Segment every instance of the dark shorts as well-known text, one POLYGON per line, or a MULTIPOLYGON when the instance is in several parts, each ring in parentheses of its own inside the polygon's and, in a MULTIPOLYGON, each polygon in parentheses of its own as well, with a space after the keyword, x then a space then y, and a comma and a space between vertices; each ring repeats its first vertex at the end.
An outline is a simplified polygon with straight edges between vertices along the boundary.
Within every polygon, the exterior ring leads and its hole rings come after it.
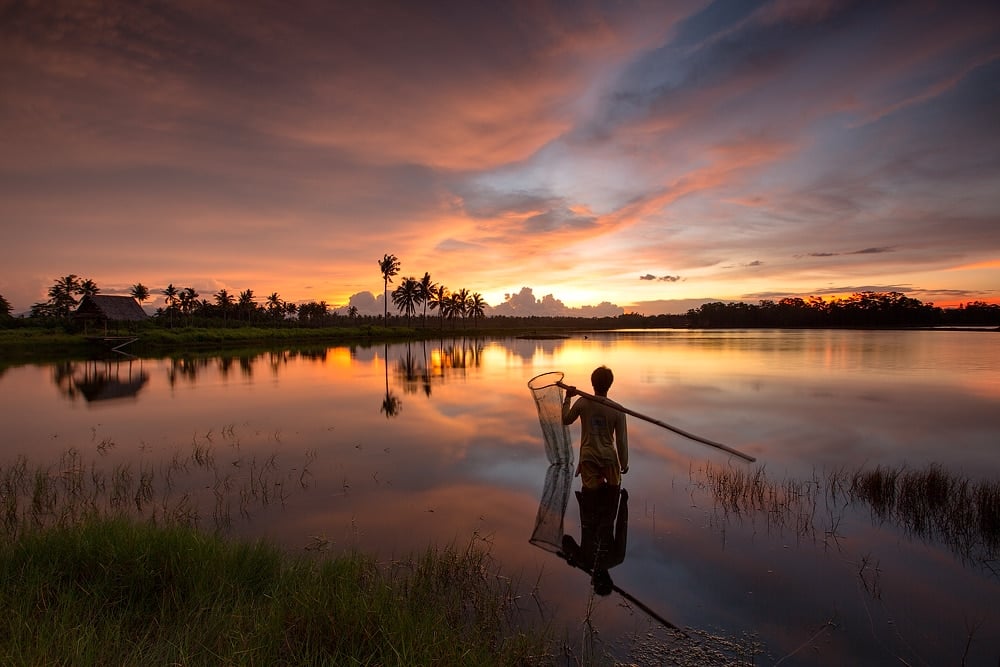
POLYGON ((581 461, 579 469, 582 480, 583 487, 587 489, 593 489, 598 488, 606 484, 613 486, 621 486, 621 471, 617 464, 613 465, 601 465, 592 461, 581 461))

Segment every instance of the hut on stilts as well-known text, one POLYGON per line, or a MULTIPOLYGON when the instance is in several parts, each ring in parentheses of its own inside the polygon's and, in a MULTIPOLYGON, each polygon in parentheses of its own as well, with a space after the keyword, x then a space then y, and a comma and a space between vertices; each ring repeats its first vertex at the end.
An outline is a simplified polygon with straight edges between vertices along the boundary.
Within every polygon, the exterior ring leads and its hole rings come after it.
POLYGON ((73 315, 73 319, 84 323, 84 330, 87 334, 91 324, 103 325, 103 335, 93 334, 94 338, 99 338, 106 343, 116 343, 114 350, 136 340, 135 323, 144 321, 149 317, 137 301, 132 297, 128 296, 98 295, 84 295, 73 315), (120 330, 123 324, 130 335, 120 335, 120 330), (113 326, 114 333, 109 333, 109 325, 113 326))

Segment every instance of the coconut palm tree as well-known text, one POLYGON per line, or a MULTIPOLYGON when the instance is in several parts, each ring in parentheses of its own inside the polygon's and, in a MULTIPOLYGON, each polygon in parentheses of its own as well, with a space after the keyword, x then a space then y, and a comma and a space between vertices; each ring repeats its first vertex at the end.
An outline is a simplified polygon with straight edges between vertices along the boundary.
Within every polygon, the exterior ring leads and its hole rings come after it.
POLYGON ((277 321, 283 319, 285 310, 284 309, 284 303, 276 291, 271 293, 266 300, 266 309, 270 316, 277 321))
POLYGON ((438 307, 441 314, 444 319, 452 320, 463 313, 462 307, 464 302, 458 298, 458 293, 454 293, 445 297, 438 307))
POLYGON ((225 288, 221 288, 214 296, 217 305, 220 309, 222 311, 225 325, 228 312, 235 303, 235 297, 229 293, 225 288))
POLYGON ((429 273, 426 272, 419 282, 419 301, 423 308, 423 324, 426 328, 426 320, 427 308, 432 298, 437 285, 432 281, 429 273))
POLYGON ((77 293, 86 296, 93 296, 98 294, 100 290, 96 283, 89 278, 81 281, 77 293))
POLYGON ((415 312, 420 296, 420 283, 410 276, 403 279, 400 285, 396 288, 392 294, 392 300, 397 309, 407 317, 407 325, 409 326, 411 317, 415 312))
POLYGON ((387 288, 389 283, 392 282, 391 278, 399 273, 400 266, 400 262, 395 255, 387 254, 378 263, 384 279, 384 324, 387 324, 388 291, 387 288))
POLYGON ((485 313, 485 307, 488 305, 485 301, 480 293, 476 292, 469 297, 468 304, 468 310, 473 319, 475 327, 478 319, 483 317, 485 313))
POLYGON ((392 393, 389 387, 388 374, 388 345, 386 344, 384 348, 385 380, 385 393, 380 410, 385 415, 387 419, 397 416, 401 410, 403 404, 398 397, 392 393))
POLYGON ((439 313, 440 326, 443 330, 443 324, 448 307, 449 299, 449 294, 447 288, 443 285, 437 285, 431 289, 431 295, 429 305, 432 310, 437 309, 439 313))
POLYGON ((166 287, 160 292, 165 298, 165 303, 167 307, 177 304, 178 289, 171 283, 166 287))
POLYGON ((256 308, 255 296, 253 293, 252 289, 247 289, 240 293, 237 305, 240 312, 245 314, 249 323, 256 308))
POLYGON ((78 304, 75 295, 80 293, 80 280, 74 273, 61 278, 57 279, 48 291, 49 300, 48 304, 51 314, 58 317, 68 317, 72 308, 78 304))
POLYGON ((130 291, 130 295, 139 302, 140 306, 147 300, 150 298, 150 290, 140 282, 132 286, 130 291))
POLYGON ((454 308, 457 314, 461 315, 464 322, 469 312, 469 302, 470 298, 468 290, 465 288, 461 288, 460 290, 452 295, 454 303, 454 308))
POLYGON ((192 287, 186 287, 180 291, 177 297, 181 313, 188 317, 188 323, 190 324, 191 317, 198 303, 197 299, 199 295, 192 287))

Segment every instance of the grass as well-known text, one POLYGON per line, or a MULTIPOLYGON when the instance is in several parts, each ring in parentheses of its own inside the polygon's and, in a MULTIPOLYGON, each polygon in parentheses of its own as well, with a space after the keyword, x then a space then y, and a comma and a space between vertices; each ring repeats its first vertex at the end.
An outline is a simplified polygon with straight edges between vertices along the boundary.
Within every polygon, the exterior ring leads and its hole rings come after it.
POLYGON ((307 452, 305 463, 287 469, 273 456, 262 459, 241 452, 238 433, 231 426, 207 434, 156 467, 148 462, 116 463, 104 456, 116 448, 112 441, 98 443, 99 460, 87 461, 74 449, 67 450, 56 464, 31 466, 23 456, 0 468, 0 603, 6 611, 0 623, 0 665, 227 664, 254 665, 313 664, 395 665, 550 664, 554 647, 543 627, 522 625, 514 582, 498 573, 485 542, 475 535, 466 548, 448 546, 385 564, 353 551, 335 555, 323 549, 291 553, 263 542, 247 543, 224 538, 236 514, 243 518, 308 486, 314 452, 307 452))
POLYGON ((475 546, 429 551, 414 559, 385 568, 357 553, 331 558, 292 556, 266 544, 229 542, 181 525, 155 526, 122 518, 93 518, 72 525, 31 531, 0 545, 0 601, 6 610, 0 628, 0 663, 13 664, 230 664, 253 665, 312 664, 402 665, 531 664, 543 662, 546 646, 541 635, 520 633, 514 622, 516 609, 507 582, 489 572, 487 553, 475 546))
POLYGON ((709 488, 716 508, 724 517, 765 516, 769 528, 790 529, 799 537, 836 536, 843 510, 850 505, 867 507, 873 522, 897 525, 914 537, 946 545, 960 558, 997 574, 1000 561, 1000 480, 975 481, 934 464, 918 469, 901 466, 879 466, 852 470, 836 470, 808 480, 773 480, 768 477, 763 466, 753 468, 711 465, 689 473, 694 484, 709 488), (826 511, 824 525, 819 516, 821 508, 826 511))

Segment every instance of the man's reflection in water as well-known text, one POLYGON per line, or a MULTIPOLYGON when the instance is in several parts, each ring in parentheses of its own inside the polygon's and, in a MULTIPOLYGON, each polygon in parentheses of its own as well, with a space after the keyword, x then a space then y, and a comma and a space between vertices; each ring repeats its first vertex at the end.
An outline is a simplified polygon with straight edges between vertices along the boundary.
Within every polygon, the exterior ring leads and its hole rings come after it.
POLYGON ((563 535, 560 554, 570 565, 581 568, 590 574, 594 592, 603 596, 609 595, 615 587, 608 571, 623 562, 626 552, 628 513, 628 492, 617 486, 605 485, 596 489, 586 489, 576 492, 581 518, 581 538, 579 543, 570 535, 563 535))

